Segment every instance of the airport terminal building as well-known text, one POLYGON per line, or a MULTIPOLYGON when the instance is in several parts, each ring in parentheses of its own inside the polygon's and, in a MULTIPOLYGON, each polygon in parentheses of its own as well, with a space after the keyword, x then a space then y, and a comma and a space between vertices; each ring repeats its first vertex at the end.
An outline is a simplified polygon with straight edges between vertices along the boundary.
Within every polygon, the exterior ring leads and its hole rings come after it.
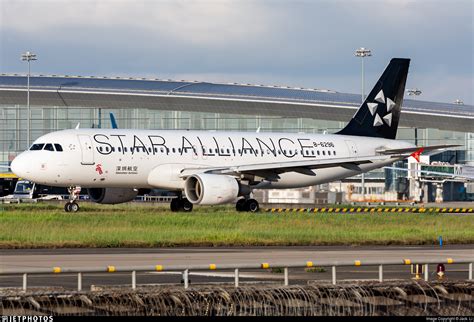
MULTIPOLYGON (((120 128, 155 129, 190 129, 214 131, 253 131, 331 133, 338 131, 349 121, 360 104, 361 98, 360 94, 341 93, 329 90, 243 84, 223 84, 203 82, 150 79, 62 76, 30 76, 30 137, 28 141, 27 76, 0 74, 0 164, 7 165, 19 153, 27 148, 27 141, 32 142, 41 135, 57 130, 73 128, 79 123, 82 128, 98 127, 111 128, 109 113, 113 112, 120 128)), ((427 177, 407 177, 407 172, 382 169, 365 174, 363 194, 361 180, 357 177, 326 185, 288 191, 267 191, 257 193, 257 197, 266 202, 302 202, 309 203, 339 201, 402 200, 434 201, 437 196, 436 190, 442 185, 444 200, 469 200, 474 193, 474 184, 460 181, 440 182, 443 178, 427 177)), ((459 147, 422 160, 427 168, 437 166, 440 171, 466 172, 473 171, 474 163, 474 106, 464 104, 432 102, 410 99, 405 97, 397 139, 411 142, 420 146, 443 144, 459 144, 459 147)), ((411 166, 405 163, 396 166, 406 168, 411 166)))

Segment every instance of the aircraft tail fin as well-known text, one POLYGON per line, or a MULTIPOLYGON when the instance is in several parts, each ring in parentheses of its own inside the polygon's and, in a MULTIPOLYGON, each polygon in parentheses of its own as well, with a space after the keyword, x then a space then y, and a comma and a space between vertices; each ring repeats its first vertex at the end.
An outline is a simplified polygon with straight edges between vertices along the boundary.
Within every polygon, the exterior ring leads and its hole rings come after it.
POLYGON ((117 129, 118 127, 114 114, 111 111, 110 113, 109 116, 110 114, 111 125, 113 129, 117 129))
POLYGON ((377 82, 346 127, 337 133, 338 134, 359 136, 378 137, 390 139, 395 139, 397 131, 401 110, 410 60, 402 58, 393 58, 390 62, 377 82))

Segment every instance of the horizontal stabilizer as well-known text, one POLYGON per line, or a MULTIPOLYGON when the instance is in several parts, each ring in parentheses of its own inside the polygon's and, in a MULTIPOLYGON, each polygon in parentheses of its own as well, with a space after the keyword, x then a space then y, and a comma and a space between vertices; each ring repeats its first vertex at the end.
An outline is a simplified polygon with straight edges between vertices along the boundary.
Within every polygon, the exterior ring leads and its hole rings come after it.
MULTIPOLYGON (((421 147, 415 147, 411 148, 393 149, 382 149, 376 150, 376 152, 382 154, 386 155, 399 154, 410 154, 417 151, 421 149, 421 147)), ((429 151, 442 150, 453 147, 458 147, 462 145, 434 145, 432 146, 422 147, 423 151, 429 151)))

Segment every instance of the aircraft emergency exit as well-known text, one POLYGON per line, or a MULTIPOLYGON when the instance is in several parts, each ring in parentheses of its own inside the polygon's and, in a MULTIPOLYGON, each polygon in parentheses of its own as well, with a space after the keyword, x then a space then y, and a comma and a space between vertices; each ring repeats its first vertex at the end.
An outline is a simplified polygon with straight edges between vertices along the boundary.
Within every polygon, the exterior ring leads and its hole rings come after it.
MULTIPOLYGON (((259 211, 258 202, 250 197, 253 189, 281 189, 303 187, 338 180, 392 164, 417 152, 419 148, 409 143, 395 140, 409 65, 409 59, 393 58, 382 75, 346 127, 339 132, 331 135, 280 133, 218 132, 178 130, 90 129, 74 129, 52 132, 37 139, 28 150, 16 157, 11 165, 12 171, 17 175, 40 184, 69 187, 72 192, 75 187, 87 188, 92 201, 105 204, 126 202, 134 199, 139 189, 159 188, 177 192, 177 197, 171 203, 171 210, 176 211, 191 211, 194 204, 211 205, 235 202, 238 211, 259 211)), ((80 208, 73 199, 65 205, 66 211, 76 211, 80 208)), ((453 145, 424 147, 425 151, 447 148, 453 145)))

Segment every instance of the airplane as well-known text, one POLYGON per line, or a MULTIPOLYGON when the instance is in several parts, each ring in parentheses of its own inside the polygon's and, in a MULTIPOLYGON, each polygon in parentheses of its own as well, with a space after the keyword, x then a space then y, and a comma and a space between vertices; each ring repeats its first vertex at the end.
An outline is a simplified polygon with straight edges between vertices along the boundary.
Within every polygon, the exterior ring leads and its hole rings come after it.
MULTIPOLYGON (((28 150, 18 155, 11 163, 11 169, 18 176, 40 184, 69 187, 72 199, 65 205, 65 211, 77 212, 79 208, 72 191, 78 187, 87 188, 91 201, 103 204, 113 204, 131 201, 136 197, 139 189, 164 189, 176 192, 177 197, 172 200, 170 206, 172 211, 192 211, 194 205, 212 205, 236 202, 236 211, 257 212, 260 204, 250 196, 254 189, 282 189, 304 187, 342 179, 375 169, 390 165, 394 162, 422 153, 420 148, 410 143, 395 140, 398 126, 410 59, 393 58, 379 79, 346 127, 334 134, 267 133, 263 132, 228 132, 176 130, 98 129, 70 129, 49 133, 37 139, 28 150)), ((423 146, 424 151, 440 150, 458 145, 423 146)))

